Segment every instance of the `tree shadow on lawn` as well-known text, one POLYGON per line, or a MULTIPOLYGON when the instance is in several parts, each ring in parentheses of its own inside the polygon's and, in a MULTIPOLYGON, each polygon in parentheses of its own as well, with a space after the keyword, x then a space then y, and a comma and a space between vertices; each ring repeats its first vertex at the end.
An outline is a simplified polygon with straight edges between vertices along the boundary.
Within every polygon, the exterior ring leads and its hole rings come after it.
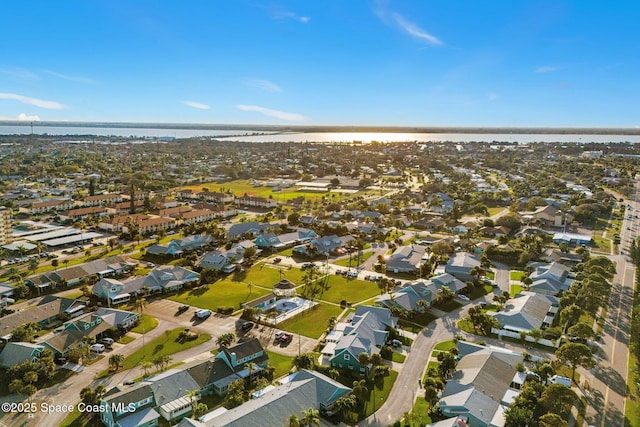
POLYGON ((164 344, 157 344, 153 350, 153 354, 157 354, 159 352, 163 350, 164 346, 164 344))

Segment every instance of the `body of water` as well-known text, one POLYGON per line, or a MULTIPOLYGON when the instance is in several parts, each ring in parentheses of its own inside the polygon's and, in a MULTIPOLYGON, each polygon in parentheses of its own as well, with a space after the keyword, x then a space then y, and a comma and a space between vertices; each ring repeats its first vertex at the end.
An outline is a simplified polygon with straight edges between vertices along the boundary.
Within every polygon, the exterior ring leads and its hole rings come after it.
MULTIPOLYGON (((236 130, 194 129, 182 128, 176 129, 133 127, 111 127, 39 126, 34 123, 33 133, 37 135, 66 135, 75 136, 84 135, 144 138, 169 138, 216 137, 223 140, 246 142, 344 142, 349 143, 353 142, 370 143, 374 141, 381 142, 404 142, 408 141, 431 142, 442 142, 449 141, 458 143, 473 142, 503 142, 532 143, 537 142, 560 143, 640 143, 640 135, 563 134, 540 133, 410 133, 372 132, 283 132, 251 130, 236 130)), ((0 135, 22 134, 27 135, 31 134, 31 127, 28 122, 23 125, 0 125, 0 135)))

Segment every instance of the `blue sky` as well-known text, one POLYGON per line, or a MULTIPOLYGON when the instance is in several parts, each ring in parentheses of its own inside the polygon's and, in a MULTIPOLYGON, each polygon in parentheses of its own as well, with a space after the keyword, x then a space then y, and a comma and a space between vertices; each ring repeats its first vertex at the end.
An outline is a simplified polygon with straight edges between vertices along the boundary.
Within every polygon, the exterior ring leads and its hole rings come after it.
POLYGON ((274 1, 266 0, 62 1, 8 0, 3 2, 0 20, 0 119, 98 121, 428 126, 541 126, 640 127, 640 31, 636 30, 640 15, 640 1, 545 0, 535 1, 493 0, 368 0, 274 1))

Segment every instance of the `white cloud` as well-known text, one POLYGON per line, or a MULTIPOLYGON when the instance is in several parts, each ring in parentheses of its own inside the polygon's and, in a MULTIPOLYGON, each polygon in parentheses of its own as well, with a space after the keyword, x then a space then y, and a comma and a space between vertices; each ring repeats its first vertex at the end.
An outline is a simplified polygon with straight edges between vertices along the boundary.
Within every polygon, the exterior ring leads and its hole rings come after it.
POLYGON ((45 73, 61 79, 81 83, 95 83, 92 79, 84 77, 71 76, 59 73, 49 70, 43 70, 41 71, 45 73))
POLYGON ((4 68, 0 70, 0 74, 16 80, 39 80, 40 78, 38 75, 28 70, 20 68, 4 68))
POLYGON ((276 11, 271 13, 272 19, 281 21, 286 20, 294 20, 305 24, 309 22, 312 18, 305 16, 300 16, 293 12, 289 11, 276 11))
POLYGON ((282 92, 282 88, 278 85, 268 80, 260 79, 245 79, 244 84, 248 86, 258 88, 270 92, 282 92))
POLYGON ((402 15, 399 13, 390 11, 387 6, 387 2, 382 0, 377 0, 374 5, 373 11, 384 24, 390 27, 396 28, 413 37, 421 41, 431 45, 443 45, 444 43, 437 37, 431 34, 422 28, 417 24, 408 20, 402 15))
POLYGON ((537 73, 545 73, 557 71, 559 68, 560 67, 550 66, 540 66, 542 67, 538 67, 535 71, 537 73))
POLYGON ((20 113, 17 117, 6 117, 0 116, 0 120, 9 120, 14 121, 12 120, 23 121, 40 121, 40 117, 37 115, 28 115, 24 113, 20 113))
POLYGON ((401 15, 397 13, 393 13, 392 16, 395 21, 401 30, 414 37, 425 41, 430 44, 435 45, 442 45, 443 43, 441 40, 425 31, 417 25, 407 20, 401 15))
POLYGON ((260 106, 250 105, 237 105, 236 108, 242 111, 251 111, 260 113, 266 116, 272 117, 287 121, 304 121, 309 119, 301 114, 280 111, 266 108, 260 106))
POLYGON ((202 103, 186 100, 188 101, 182 101, 182 105, 183 104, 190 107, 203 110, 207 110, 210 109, 210 106, 202 103))
POLYGON ((489 101, 493 101, 497 99, 498 98, 498 94, 494 93, 489 93, 487 96, 487 97, 489 101))
POLYGON ((7 99, 16 100, 25 104, 32 105, 42 108, 47 109, 53 109, 58 110, 68 108, 62 104, 55 101, 51 101, 28 97, 21 95, 10 93, 0 93, 0 99, 7 99))

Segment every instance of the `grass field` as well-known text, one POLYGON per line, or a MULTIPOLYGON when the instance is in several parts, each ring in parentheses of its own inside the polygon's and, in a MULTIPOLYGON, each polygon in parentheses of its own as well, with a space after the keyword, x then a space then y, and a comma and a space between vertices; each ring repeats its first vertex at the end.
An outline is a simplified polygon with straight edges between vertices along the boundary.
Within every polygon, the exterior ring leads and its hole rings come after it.
POLYGON ((352 267, 356 267, 363 263, 373 255, 374 254, 373 250, 368 252, 364 252, 360 257, 360 264, 356 264, 356 257, 354 256, 353 255, 350 261, 349 257, 347 257, 333 262, 333 264, 345 267, 349 267, 350 262, 351 260, 351 268, 352 267))
POLYGON ((313 308, 303 312, 278 324, 278 328, 298 334, 313 338, 319 338, 327 328, 329 319, 334 316, 338 316, 343 310, 338 306, 331 305, 321 302, 313 308))
POLYGON ((228 280, 239 282, 251 283, 269 288, 271 288, 282 279, 287 279, 297 285, 301 284, 303 274, 302 270, 295 268, 288 269, 286 266, 273 265, 268 263, 260 263, 253 266, 248 270, 240 272, 235 272, 228 280))
POLYGON ((511 271, 510 272, 510 280, 520 281, 525 273, 522 271, 517 270, 513 270, 511 271))
POLYGON ((224 192, 231 191, 237 196, 241 196, 245 194, 252 196, 269 198, 270 196, 277 201, 285 201, 297 198, 302 196, 309 199, 321 201, 323 197, 328 198, 332 201, 338 202, 353 195, 335 192, 331 193, 307 192, 296 190, 301 187, 293 187, 285 189, 282 191, 272 191, 272 187, 262 186, 257 187, 253 185, 251 180, 235 180, 233 181, 219 183, 213 182, 179 188, 182 189, 191 189, 195 191, 202 191, 203 188, 207 188, 211 191, 216 192, 224 192))
POLYGON ((98 414, 94 414, 92 418, 90 413, 83 413, 79 411, 77 405, 74 405, 74 408, 72 412, 70 412, 60 425, 62 427, 97 427, 103 425, 98 414))
POLYGON ((626 400, 625 413, 625 427, 640 427, 640 402, 638 398, 640 395, 640 391, 637 385, 634 381, 634 373, 637 369, 635 357, 630 354, 628 369, 628 378, 629 396, 626 400))
POLYGON ((289 373, 292 367, 292 363, 293 357, 281 355, 270 351, 266 351, 269 359, 268 362, 269 366, 275 367, 274 376, 274 380, 289 373))
POLYGON ((434 349, 437 350, 444 351, 448 351, 451 349, 456 347, 456 343, 452 340, 447 340, 449 341, 444 341, 439 343, 435 345, 434 349))
POLYGON ((399 373, 395 371, 390 371, 390 375, 388 377, 384 377, 384 382, 378 381, 372 386, 369 386, 371 393, 365 404, 363 413, 360 414, 359 421, 371 415, 384 404, 399 373))
POLYGON ((321 294, 318 299, 335 303, 339 303, 343 300, 354 303, 362 301, 376 296, 380 294, 380 290, 376 282, 367 281, 355 279, 356 280, 350 280, 342 276, 335 275, 331 275, 328 284, 328 289, 321 294))
POLYGON ((418 396, 412 410, 411 414, 409 415, 409 419, 404 420, 409 423, 409 426, 414 427, 423 426, 431 423, 432 421, 429 415, 430 406, 424 398, 424 396, 418 396))
POLYGON ((200 334, 197 339, 181 343, 177 341, 179 335, 185 328, 176 328, 148 343, 143 347, 125 358, 123 365, 123 369, 130 369, 145 360, 150 361, 156 357, 162 355, 170 355, 187 349, 203 343, 211 339, 210 334, 200 334))
POLYGON ((225 279, 212 284, 194 289, 169 297, 169 299, 184 304, 192 305, 201 308, 206 308, 214 311, 220 307, 234 307, 236 310, 241 308, 241 304, 267 294, 270 291, 254 286, 250 287, 246 284, 225 279))
POLYGON ((510 285, 510 296, 513 297, 519 293, 524 289, 523 286, 515 284, 511 284, 513 285, 510 285))
POLYGON ((125 335, 116 341, 121 344, 128 344, 133 341, 135 340, 135 339, 127 335, 125 335))
POLYGON ((151 316, 146 314, 142 314, 140 322, 137 326, 131 329, 132 332, 140 333, 141 334, 146 333, 152 330, 158 326, 158 320, 151 316))
POLYGON ((402 363, 406 360, 406 355, 397 352, 393 352, 392 355, 392 360, 393 362, 402 363))

